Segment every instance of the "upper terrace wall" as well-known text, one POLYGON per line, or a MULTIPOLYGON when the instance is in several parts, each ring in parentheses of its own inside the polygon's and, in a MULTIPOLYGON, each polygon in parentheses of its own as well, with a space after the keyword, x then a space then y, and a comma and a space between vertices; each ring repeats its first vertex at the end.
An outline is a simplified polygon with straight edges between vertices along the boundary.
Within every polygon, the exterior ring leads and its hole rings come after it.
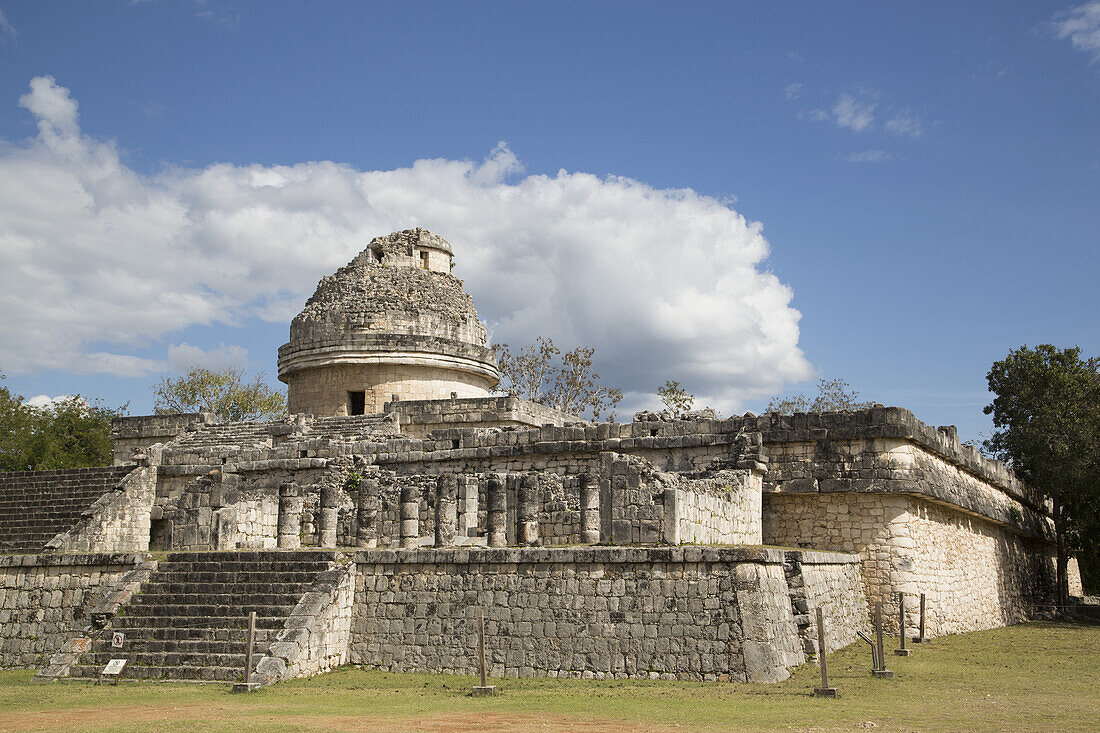
POLYGON ((698 471, 718 460, 736 460, 742 452, 746 433, 759 428, 764 448, 771 459, 758 458, 765 493, 863 492, 920 496, 1035 537, 1049 538, 1049 523, 1033 493, 1000 465, 961 447, 949 433, 933 430, 900 408, 876 408, 853 413, 792 416, 749 416, 720 420, 701 420, 495 430, 451 429, 432 432, 430 439, 397 438, 376 442, 338 443, 289 435, 275 448, 251 449, 167 447, 161 481, 187 481, 215 468, 228 473, 264 473, 277 468, 291 481, 302 471, 301 486, 316 484, 316 469, 324 469, 332 460, 357 456, 361 462, 403 475, 480 474, 504 471, 549 471, 564 477, 599 472, 601 453, 614 452, 646 459, 665 471, 698 471))
POLYGON ((213 415, 201 413, 184 413, 169 415, 154 415, 115 417, 111 422, 111 437, 113 441, 113 461, 115 466, 130 463, 135 451, 142 451, 156 443, 167 443, 186 432, 195 425, 213 424, 213 415))
POLYGON ((494 428, 523 426, 534 427, 549 425, 561 426, 570 423, 584 424, 579 418, 532 401, 510 396, 490 396, 486 397, 420 400, 403 400, 396 402, 387 402, 384 407, 384 413, 398 415, 402 434, 414 438, 426 438, 432 431, 461 427, 494 428))

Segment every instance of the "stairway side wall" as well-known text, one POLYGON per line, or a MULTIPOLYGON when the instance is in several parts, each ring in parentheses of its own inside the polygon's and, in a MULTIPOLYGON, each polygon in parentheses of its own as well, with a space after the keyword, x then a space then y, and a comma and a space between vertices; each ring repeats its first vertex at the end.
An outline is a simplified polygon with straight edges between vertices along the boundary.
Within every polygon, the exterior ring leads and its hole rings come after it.
POLYGON ((145 559, 145 555, 123 554, 72 554, 68 555, 18 555, 0 556, 0 666, 7 668, 32 668, 44 665, 50 654, 58 650, 66 640, 89 623, 88 612, 97 605, 122 575, 132 570, 145 559))

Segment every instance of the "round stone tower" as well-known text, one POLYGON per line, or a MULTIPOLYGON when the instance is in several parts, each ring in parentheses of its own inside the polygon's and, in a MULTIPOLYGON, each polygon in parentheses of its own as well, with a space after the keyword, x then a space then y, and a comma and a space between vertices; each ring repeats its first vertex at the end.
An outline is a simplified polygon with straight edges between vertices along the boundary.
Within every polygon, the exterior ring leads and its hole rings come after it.
POLYGON ((373 239, 364 251, 332 275, 324 277, 302 311, 291 322, 289 342, 278 349, 279 379, 288 385, 289 412, 328 416, 381 412, 385 403, 393 399, 414 400, 488 396, 499 378, 495 356, 487 346, 487 334, 461 281, 450 274, 454 257, 449 242, 419 227, 373 239))

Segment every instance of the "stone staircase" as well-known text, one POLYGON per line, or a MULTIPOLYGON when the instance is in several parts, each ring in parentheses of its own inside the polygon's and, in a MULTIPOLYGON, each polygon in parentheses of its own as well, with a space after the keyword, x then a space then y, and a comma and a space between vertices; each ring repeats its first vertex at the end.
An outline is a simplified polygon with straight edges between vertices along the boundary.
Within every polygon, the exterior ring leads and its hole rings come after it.
POLYGON ((372 440, 379 441, 398 436, 399 432, 395 422, 390 416, 379 413, 366 415, 316 418, 310 423, 307 435, 309 439, 319 438, 352 442, 372 440))
POLYGON ((253 664, 260 660, 305 592, 336 560, 334 551, 267 551, 193 552, 170 553, 129 604, 94 641, 71 672, 72 677, 94 679, 111 658, 128 658, 125 677, 174 681, 204 681, 237 682, 242 679, 247 647, 248 612, 257 611, 253 664), (112 632, 122 632, 126 637, 122 648, 111 648, 112 632))
POLYGON ((203 426, 198 430, 181 435, 171 446, 177 449, 231 449, 270 448, 273 444, 271 429, 273 424, 269 422, 236 422, 203 426))
POLYGON ((133 466, 71 469, 48 471, 28 471, 0 473, 0 552, 35 553, 43 551, 44 547, 54 536, 71 528, 95 501, 111 490, 132 470, 133 466))

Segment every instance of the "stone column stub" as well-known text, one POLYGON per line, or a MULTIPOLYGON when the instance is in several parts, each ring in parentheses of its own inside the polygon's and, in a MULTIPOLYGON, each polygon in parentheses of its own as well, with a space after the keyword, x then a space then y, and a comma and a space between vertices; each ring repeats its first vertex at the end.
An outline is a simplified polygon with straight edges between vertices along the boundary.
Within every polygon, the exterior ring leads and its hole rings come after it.
POLYGON ((409 484, 402 484, 400 491, 400 547, 405 548, 414 548, 418 546, 419 532, 419 498, 416 486, 409 484))
POLYGON ((487 517, 488 533, 487 542, 489 547, 503 547, 507 545, 506 510, 506 482, 503 474, 494 474, 489 475, 487 493, 487 517))
POLYGON ((357 545, 362 548, 373 548, 377 546, 377 521, 379 506, 379 482, 377 478, 362 476, 359 482, 357 497, 357 545))
POLYGON ((454 474, 445 474, 438 477, 436 490, 435 521, 435 545, 439 547, 454 546, 457 533, 457 501, 458 479, 454 474))

